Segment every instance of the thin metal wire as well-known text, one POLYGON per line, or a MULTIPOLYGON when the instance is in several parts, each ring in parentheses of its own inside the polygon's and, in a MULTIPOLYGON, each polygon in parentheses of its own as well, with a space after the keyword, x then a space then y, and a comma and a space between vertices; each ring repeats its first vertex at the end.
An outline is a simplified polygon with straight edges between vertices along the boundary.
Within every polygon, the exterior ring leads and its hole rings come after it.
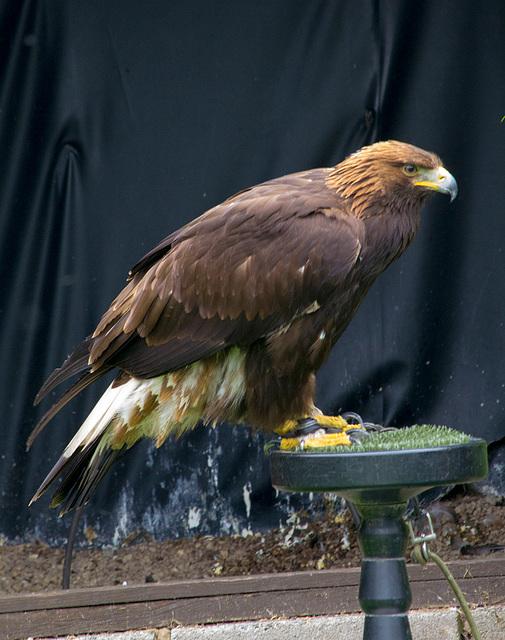
POLYGON ((422 546, 419 544, 415 545, 412 554, 417 562, 421 565, 425 565, 430 560, 434 562, 438 566, 451 587, 457 599, 463 613, 469 625, 474 640, 482 640, 482 637, 477 627, 475 620, 463 594, 455 579, 447 566, 438 555, 430 551, 427 542, 424 542, 422 546))
POLYGON ((418 511, 422 511, 427 519, 430 533, 415 536, 411 521, 409 520, 408 524, 411 540, 414 545, 411 557, 414 561, 423 566, 430 560, 435 562, 448 582, 456 597, 463 613, 469 625, 474 640, 482 640, 482 637, 476 625, 474 618, 463 594, 454 577, 447 566, 440 557, 429 549, 428 542, 432 540, 436 539, 431 517, 429 513, 418 508, 418 511))

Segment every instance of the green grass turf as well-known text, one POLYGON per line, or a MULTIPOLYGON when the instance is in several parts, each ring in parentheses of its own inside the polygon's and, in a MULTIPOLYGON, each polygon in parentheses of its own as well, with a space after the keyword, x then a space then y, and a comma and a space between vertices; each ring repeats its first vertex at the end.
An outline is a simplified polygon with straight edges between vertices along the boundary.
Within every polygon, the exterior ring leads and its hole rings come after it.
MULTIPOLYGON (((340 452, 344 453, 354 452, 377 451, 437 447, 467 443, 471 440, 471 436, 465 434, 443 426, 427 425, 415 425, 411 427, 382 432, 371 433, 370 437, 363 437, 360 444, 323 447, 308 447, 303 450, 308 453, 323 452, 340 452)), ((291 451, 302 451, 299 447, 291 451)))

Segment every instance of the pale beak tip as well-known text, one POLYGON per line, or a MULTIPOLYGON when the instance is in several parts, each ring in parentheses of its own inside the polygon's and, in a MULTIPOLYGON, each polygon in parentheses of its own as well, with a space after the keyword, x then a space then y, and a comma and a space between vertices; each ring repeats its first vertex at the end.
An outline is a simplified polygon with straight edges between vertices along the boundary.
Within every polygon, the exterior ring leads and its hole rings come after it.
POLYGON ((441 175, 439 183, 439 190, 444 193, 449 194, 451 203, 457 197, 458 191, 458 186, 456 180, 453 175, 449 172, 444 169, 441 171, 441 175))

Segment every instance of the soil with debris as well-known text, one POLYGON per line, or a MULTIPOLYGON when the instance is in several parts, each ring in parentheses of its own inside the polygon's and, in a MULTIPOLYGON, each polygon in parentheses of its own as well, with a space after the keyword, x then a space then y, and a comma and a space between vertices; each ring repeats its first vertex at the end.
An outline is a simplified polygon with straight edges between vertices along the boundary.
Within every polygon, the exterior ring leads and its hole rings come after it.
MULTIPOLYGON (((359 566, 361 559, 355 526, 350 513, 336 514, 329 507, 326 516, 312 520, 300 512, 286 527, 261 534, 215 537, 205 536, 161 542, 153 541, 147 533, 139 532, 126 538, 119 548, 101 550, 92 548, 75 550, 70 583, 71 588, 147 583, 199 578, 310 570, 359 566)), ((505 557, 505 500, 465 493, 455 491, 429 507, 437 538, 429 547, 447 561, 473 556, 505 557)), ((33 592, 60 589, 65 549, 56 549, 39 542, 14 546, 6 545, 0 547, 0 594, 33 592)))

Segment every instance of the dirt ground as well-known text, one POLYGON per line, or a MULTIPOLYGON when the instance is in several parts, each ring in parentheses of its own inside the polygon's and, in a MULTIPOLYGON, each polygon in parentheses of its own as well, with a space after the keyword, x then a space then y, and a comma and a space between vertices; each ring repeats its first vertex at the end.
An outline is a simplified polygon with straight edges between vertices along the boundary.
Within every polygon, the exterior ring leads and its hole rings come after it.
MULTIPOLYGON (((190 539, 160 542, 153 541, 145 531, 131 535, 117 548, 101 550, 91 547, 74 551, 70 588, 146 583, 220 576, 227 576, 359 566, 361 557, 357 543, 356 529, 350 513, 336 514, 329 505, 325 516, 312 521, 301 512, 284 527, 262 534, 220 537, 200 536, 190 539)), ((440 501, 432 504, 429 509, 438 539, 430 544, 430 549, 447 561, 469 556, 505 557, 505 500, 466 493, 459 488, 440 501)), ((39 542, 15 546, 0 545, 0 594, 33 592, 60 589, 65 549, 55 549, 39 542)))

